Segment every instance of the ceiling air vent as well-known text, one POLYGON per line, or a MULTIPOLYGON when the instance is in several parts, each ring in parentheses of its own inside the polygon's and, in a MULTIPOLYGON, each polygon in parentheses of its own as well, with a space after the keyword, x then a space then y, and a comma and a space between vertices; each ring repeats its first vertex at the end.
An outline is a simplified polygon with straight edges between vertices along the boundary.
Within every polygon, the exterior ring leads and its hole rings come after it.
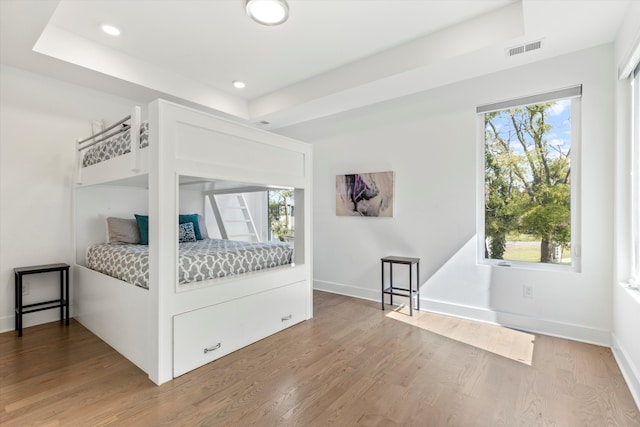
POLYGON ((511 47, 506 49, 506 56, 510 57, 524 53, 539 49, 542 47, 542 40, 536 41, 521 45, 511 47))
POLYGON ((522 46, 513 47, 508 49, 507 52, 507 56, 512 56, 524 53, 525 52, 525 48, 524 45, 520 45, 522 46))
POLYGON ((542 45, 542 41, 540 40, 525 45, 525 52, 528 52, 532 50, 540 49, 542 45))

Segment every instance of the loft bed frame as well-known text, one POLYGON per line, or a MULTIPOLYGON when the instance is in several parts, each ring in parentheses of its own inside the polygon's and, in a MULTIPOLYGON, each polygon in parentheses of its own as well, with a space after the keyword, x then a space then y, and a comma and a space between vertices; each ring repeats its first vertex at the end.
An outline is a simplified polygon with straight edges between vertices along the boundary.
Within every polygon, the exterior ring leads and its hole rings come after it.
POLYGON ((139 149, 140 110, 137 106, 129 116, 100 133, 79 142, 74 197, 74 240, 76 259, 74 270, 74 318, 146 372, 154 383, 160 384, 287 327, 312 317, 311 204, 312 162, 311 145, 243 125, 163 100, 157 100, 148 105, 149 146, 139 149), (224 191, 263 188, 294 188, 296 232, 293 265, 181 285, 177 285, 177 218, 181 208, 180 186, 181 176, 216 184, 224 191), (85 261, 85 251, 90 245, 105 242, 104 217, 147 212, 149 216, 149 289, 144 289, 87 268, 85 261), (118 129, 122 131, 129 129, 131 146, 128 153, 87 167, 82 167, 83 150, 108 138, 118 129))

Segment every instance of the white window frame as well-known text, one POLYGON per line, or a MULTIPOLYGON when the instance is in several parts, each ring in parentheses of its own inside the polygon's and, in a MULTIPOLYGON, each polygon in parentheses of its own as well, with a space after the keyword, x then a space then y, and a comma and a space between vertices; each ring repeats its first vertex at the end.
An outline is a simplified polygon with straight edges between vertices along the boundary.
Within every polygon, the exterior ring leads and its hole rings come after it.
POLYGON ((630 159, 631 163, 630 167, 631 173, 631 210, 630 214, 631 218, 631 256, 629 284, 633 287, 637 288, 640 283, 640 64, 639 62, 630 76, 631 104, 631 154, 630 159))
POLYGON ((477 108, 477 186, 476 190, 477 198, 477 222, 476 226, 477 234, 477 262, 481 264, 504 267, 511 267, 540 270, 571 272, 581 272, 581 266, 581 192, 581 100, 582 86, 579 85, 552 91, 479 106, 477 108), (518 261, 489 259, 485 258, 485 113, 516 107, 554 101, 562 99, 571 99, 571 194, 570 199, 571 231, 571 265, 518 261))

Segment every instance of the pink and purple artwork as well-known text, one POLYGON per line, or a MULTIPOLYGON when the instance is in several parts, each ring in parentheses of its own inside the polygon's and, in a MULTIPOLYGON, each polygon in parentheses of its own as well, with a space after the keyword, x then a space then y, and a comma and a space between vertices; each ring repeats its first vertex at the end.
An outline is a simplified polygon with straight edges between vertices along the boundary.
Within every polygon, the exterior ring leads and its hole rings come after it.
POLYGON ((363 173, 340 175, 336 175, 336 215, 341 216, 393 217, 393 171, 386 172, 363 173))

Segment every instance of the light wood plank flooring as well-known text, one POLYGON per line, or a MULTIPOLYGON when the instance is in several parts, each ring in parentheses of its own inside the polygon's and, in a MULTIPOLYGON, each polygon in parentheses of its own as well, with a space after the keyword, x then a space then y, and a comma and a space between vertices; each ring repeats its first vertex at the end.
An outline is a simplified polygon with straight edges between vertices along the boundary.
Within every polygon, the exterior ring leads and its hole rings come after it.
POLYGON ((598 426, 640 426, 640 415, 609 349, 536 334, 531 365, 509 358, 393 318, 376 303, 315 291, 315 317, 158 387, 149 381, 146 375, 75 321, 67 328, 56 322, 25 329, 22 339, 12 332, 0 334, 0 425, 95 426, 107 425, 160 426, 276 426, 598 426))

